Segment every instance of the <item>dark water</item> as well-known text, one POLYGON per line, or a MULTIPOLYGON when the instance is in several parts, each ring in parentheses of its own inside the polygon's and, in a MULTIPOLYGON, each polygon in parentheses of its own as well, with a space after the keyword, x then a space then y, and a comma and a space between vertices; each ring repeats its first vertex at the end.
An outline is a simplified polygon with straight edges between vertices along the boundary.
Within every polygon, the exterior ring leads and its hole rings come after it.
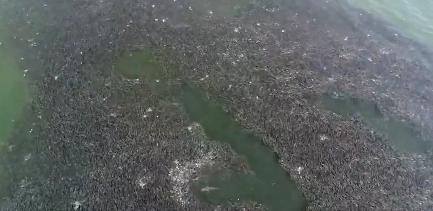
MULTIPOLYGON (((234 119, 217 103, 208 97, 204 92, 192 85, 184 83, 178 91, 177 99, 181 102, 184 108, 189 115, 190 120, 200 124, 204 129, 206 135, 212 140, 228 144, 232 147, 234 151, 245 158, 252 173, 232 173, 224 172, 211 176, 207 181, 200 181, 193 185, 199 197, 215 205, 227 205, 239 201, 253 201, 273 211, 290 210, 290 211, 305 210, 306 202, 301 193, 292 182, 288 174, 283 170, 279 164, 275 153, 265 146, 260 138, 239 129, 234 119), (206 187, 211 187, 210 191, 206 191, 206 187)), ((167 84, 169 80, 162 73, 163 69, 154 58, 150 52, 144 51, 133 51, 124 53, 119 59, 115 68, 117 72, 132 80, 147 80, 157 88, 155 91, 167 91, 167 84)))
POLYGON ((426 141, 421 138, 419 133, 408 125, 391 117, 387 117, 382 114, 376 104, 370 101, 351 97, 324 95, 322 101, 322 107, 344 117, 353 117, 359 120, 376 131, 387 137, 390 144, 394 146, 399 150, 404 152, 423 153, 427 150, 431 149, 431 145, 426 141))

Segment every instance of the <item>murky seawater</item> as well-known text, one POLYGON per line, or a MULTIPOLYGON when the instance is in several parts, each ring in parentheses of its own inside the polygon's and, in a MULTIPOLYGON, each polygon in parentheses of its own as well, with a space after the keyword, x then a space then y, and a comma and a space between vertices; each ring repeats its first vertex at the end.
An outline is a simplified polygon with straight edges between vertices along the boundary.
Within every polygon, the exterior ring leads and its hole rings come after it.
POLYGON ((20 119, 21 112, 28 99, 29 91, 26 83, 25 76, 26 70, 21 70, 18 66, 16 62, 17 61, 10 49, 13 46, 9 46, 1 36, 0 34, 0 102, 0 145, 4 144, 10 136, 10 134, 13 129, 14 124, 16 120, 20 119))
POLYGON ((381 113, 378 107, 373 102, 366 100, 353 98, 348 96, 340 95, 324 95, 321 102, 322 107, 346 118, 354 118, 360 121, 367 126, 386 137, 391 145, 395 146, 399 150, 404 152, 419 153, 424 153, 431 148, 431 144, 421 138, 419 133, 413 128, 401 121, 395 120, 394 118, 385 116, 381 113))
MULTIPOLYGON (((184 84, 181 90, 170 90, 168 85, 171 81, 163 73, 163 69, 150 52, 137 50, 125 53, 119 60, 116 67, 127 80, 145 80, 154 87, 155 91, 178 94, 177 98, 182 104, 189 115, 191 120, 200 124, 204 129, 207 136, 213 140, 230 145, 238 154, 247 160, 251 173, 220 172, 204 180, 197 181, 193 186, 194 191, 201 199, 216 205, 224 205, 239 201, 253 201, 271 210, 279 211, 284 210, 303 210, 306 203, 301 193, 291 181, 289 175, 281 168, 275 155, 267 146, 263 145, 260 138, 239 129, 234 119, 216 102, 208 97, 198 88, 188 84, 184 84)), ((349 98, 333 98, 327 95, 323 100, 323 106, 337 114, 348 117, 355 115, 365 124, 386 136, 392 145, 403 151, 421 153, 432 147, 419 137, 418 133, 403 123, 388 117, 384 117, 372 103, 349 98)), ((17 64, 18 59, 10 52, 13 47, 3 41, 0 33, 0 145, 5 144, 14 128, 15 121, 21 118, 21 113, 29 98, 29 92, 25 76, 26 70, 21 68, 17 64)), ((395 1, 387 0, 376 1, 372 0, 348 0, 352 3, 388 20, 405 32, 408 37, 433 45, 433 17, 431 11, 433 7, 433 2, 418 0, 414 1, 402 0, 395 1)), ((234 3, 230 1, 219 2, 209 1, 205 4, 198 2, 194 4, 202 7, 194 8, 201 12, 236 16, 239 12, 239 7, 253 1, 245 0, 240 0, 234 3)))
POLYGON ((425 0, 344 0, 349 2, 354 6, 362 8, 368 12, 389 22, 394 25, 398 30, 403 32, 403 35, 429 45, 433 46, 433 1, 425 0))
MULTIPOLYGON (((275 153, 265 146, 260 138, 239 129, 234 119, 216 102, 208 98, 206 94, 196 87, 192 85, 184 83, 177 98, 189 115, 191 121, 198 123, 203 127, 206 135, 212 140, 228 144, 232 147, 234 151, 245 158, 252 173, 232 173, 224 172, 209 177, 209 179, 198 181, 194 186, 197 194, 203 199, 210 203, 217 205, 226 205, 240 201, 251 201, 257 203, 270 210, 274 211, 291 210, 296 211, 305 209, 306 202, 301 193, 292 182, 288 174, 282 168, 279 164, 275 153)), ((167 91, 167 81, 170 79, 165 79, 161 72, 163 68, 157 63, 150 52, 144 51, 132 51, 126 53, 119 59, 115 68, 117 72, 133 80, 146 80, 152 84, 156 85, 157 90, 167 91)))

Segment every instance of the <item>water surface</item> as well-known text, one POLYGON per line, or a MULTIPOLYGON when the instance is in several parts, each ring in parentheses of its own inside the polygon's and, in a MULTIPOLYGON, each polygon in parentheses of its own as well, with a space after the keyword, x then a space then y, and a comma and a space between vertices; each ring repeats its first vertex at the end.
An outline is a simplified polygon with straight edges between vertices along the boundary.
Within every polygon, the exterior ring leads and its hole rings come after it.
POLYGON ((380 17, 393 24, 408 37, 410 38, 433 46, 433 1, 427 0, 343 0, 349 2, 353 5, 364 9, 374 15, 380 17))
POLYGON ((4 144, 9 139, 11 131, 13 130, 14 122, 19 119, 22 110, 27 101, 29 93, 24 75, 26 70, 21 70, 18 66, 15 59, 10 50, 11 46, 10 47, 0 35, 0 106, 0 144, 4 144))
MULTIPOLYGON (((257 203, 271 211, 298 211, 305 210, 306 202, 302 194, 295 186, 291 180, 289 175, 283 170, 279 164, 275 153, 265 146, 260 138, 239 129, 234 118, 225 111, 216 101, 209 99, 207 95, 195 86, 184 82, 181 88, 180 95, 176 97, 182 104, 192 121, 200 124, 204 129, 206 135, 212 140, 228 144, 232 147, 234 151, 245 158, 252 173, 243 173, 223 172, 211 176, 207 181, 200 181, 195 184, 196 193, 203 199, 210 203, 217 205, 226 205, 240 201, 252 201, 257 203), (200 191, 207 187, 212 187, 212 190, 206 191, 200 191)), ((156 61, 150 52, 144 51, 132 51, 126 53, 119 59, 115 68, 116 72, 124 75, 130 78, 143 79, 153 83, 157 81, 159 87, 166 82, 162 73, 163 68, 156 61)))
POLYGON ((388 141, 399 150, 404 152, 425 153, 427 149, 431 149, 431 145, 420 137, 420 134, 413 128, 401 121, 399 121, 391 117, 384 116, 380 111, 376 104, 370 101, 363 99, 359 99, 342 95, 338 96, 324 95, 321 102, 322 107, 346 118, 353 117, 359 120, 376 131, 387 137, 388 141))

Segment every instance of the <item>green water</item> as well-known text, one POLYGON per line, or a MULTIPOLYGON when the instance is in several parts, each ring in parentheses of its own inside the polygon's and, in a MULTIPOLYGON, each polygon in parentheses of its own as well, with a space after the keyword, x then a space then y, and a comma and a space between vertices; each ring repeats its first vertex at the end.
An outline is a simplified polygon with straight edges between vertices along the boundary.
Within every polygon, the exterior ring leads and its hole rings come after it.
POLYGON ((29 95, 27 86, 24 75, 24 71, 20 69, 15 62, 14 58, 8 49, 9 47, 0 36, 0 43, 2 43, 0 46, 0 145, 4 145, 10 136, 11 132, 13 129, 15 120, 19 119, 22 110, 27 101, 29 95))
MULTIPOLYGON (((180 94, 176 97, 182 104, 192 121, 199 123, 204 129, 206 135, 213 140, 228 144, 240 155, 246 158, 249 168, 254 173, 222 173, 211 176, 207 181, 201 181, 194 184, 195 192, 200 198, 216 205, 226 205, 240 201, 253 201, 272 211, 299 211, 305 209, 306 202, 301 193, 293 184, 288 174, 281 167, 278 163, 276 155, 267 147, 263 143, 261 139, 251 134, 241 131, 238 127, 234 119, 215 101, 208 99, 207 95, 194 86, 184 83, 181 87, 180 94), (208 186, 218 188, 207 192, 199 190, 208 186)), ((163 68, 156 62, 151 53, 147 52, 134 51, 125 53, 118 61, 115 70, 117 73, 124 74, 131 78, 143 78, 152 83, 157 80, 159 80, 158 84, 166 84, 169 79, 163 80, 163 68)))
POLYGON ((386 117, 380 112, 378 107, 374 103, 370 101, 341 96, 338 97, 326 95, 322 99, 321 104, 324 108, 344 117, 349 117, 356 114, 361 121, 362 122, 376 131, 387 137, 388 141, 399 150, 405 152, 423 153, 427 150, 431 148, 430 144, 422 139, 418 133, 407 125, 400 121, 394 120, 396 119, 386 117))
POLYGON ((433 1, 429 0, 343 0, 348 1, 353 5, 364 9, 374 15, 381 17, 385 20, 393 24, 402 31, 404 36, 414 39, 433 46, 433 1))

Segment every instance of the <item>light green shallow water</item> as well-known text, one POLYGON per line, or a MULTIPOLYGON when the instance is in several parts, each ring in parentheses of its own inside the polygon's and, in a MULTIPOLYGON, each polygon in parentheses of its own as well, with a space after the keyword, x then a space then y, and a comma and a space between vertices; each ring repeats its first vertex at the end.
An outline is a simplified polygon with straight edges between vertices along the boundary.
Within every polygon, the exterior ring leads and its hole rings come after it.
POLYGON ((9 137, 14 125, 15 120, 20 118, 21 111, 26 103, 29 94, 24 75, 24 71, 20 70, 16 63, 14 58, 8 49, 10 46, 5 43, 0 34, 0 103, 0 148, 4 145, 9 137))
POLYGON ((404 36, 421 42, 433 46, 433 0, 345 0, 357 7, 364 9, 374 15, 376 15, 393 24, 400 30, 402 31, 404 36))

